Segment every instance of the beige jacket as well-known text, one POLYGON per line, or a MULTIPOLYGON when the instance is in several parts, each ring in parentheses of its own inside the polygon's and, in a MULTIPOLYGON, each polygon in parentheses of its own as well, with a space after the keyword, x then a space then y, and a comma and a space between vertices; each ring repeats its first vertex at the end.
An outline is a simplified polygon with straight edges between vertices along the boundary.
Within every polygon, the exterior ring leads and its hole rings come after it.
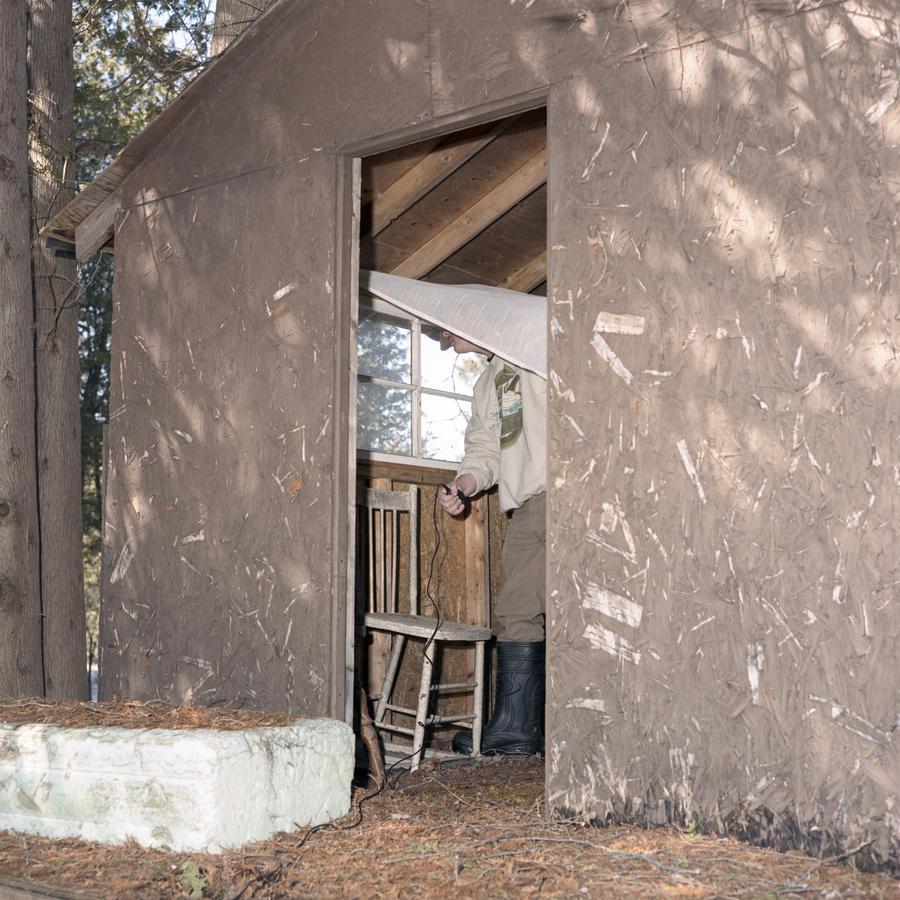
POLYGON ((476 383, 473 392, 472 414, 465 433, 465 454, 457 474, 471 474, 476 480, 479 492, 498 484, 500 508, 505 511, 518 508, 529 498, 546 490, 547 425, 546 380, 526 370, 516 368, 495 355, 476 383))

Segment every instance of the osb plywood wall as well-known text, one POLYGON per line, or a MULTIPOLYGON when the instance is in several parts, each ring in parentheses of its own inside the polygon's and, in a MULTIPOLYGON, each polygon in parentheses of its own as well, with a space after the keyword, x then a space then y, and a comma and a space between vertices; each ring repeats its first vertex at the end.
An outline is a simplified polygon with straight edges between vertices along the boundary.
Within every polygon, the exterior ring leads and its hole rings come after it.
MULTIPOLYGON (((274 221, 287 228, 310 208, 296 205, 298 180, 269 174, 253 182, 231 182, 177 199, 137 201, 120 224, 115 282, 113 362, 107 465, 101 695, 165 699, 171 702, 287 709, 309 715, 322 714, 329 706, 332 624, 330 567, 319 564, 331 553, 331 514, 327 500, 333 487, 332 398, 309 388, 333 354, 333 313, 329 299, 299 304, 302 282, 289 259, 273 260, 262 236, 274 221)), ((328 234, 318 249, 314 236, 304 246, 309 259, 332 253, 328 234)), ((331 185, 332 168, 322 166, 315 177, 324 188, 331 185)))
POLYGON ((556 182, 551 283, 551 458, 557 459, 551 514, 551 690, 548 795, 551 807, 585 817, 712 823, 768 841, 831 853, 864 843, 877 860, 896 859, 898 832, 898 535, 897 195, 899 116, 885 107, 897 93, 898 38, 879 9, 841 6, 656 54, 618 70, 588 69, 554 91, 550 107, 550 155, 556 182))
MULTIPOLYGON (((350 67, 332 83, 301 71, 327 72, 352 45, 365 46, 374 25, 332 3, 320 9, 283 4, 270 46, 241 58, 243 40, 229 52, 244 60, 220 89, 196 107, 121 187, 123 211, 117 222, 103 590, 101 696, 157 697, 176 703, 220 704, 340 717, 344 710, 345 595, 338 587, 345 564, 337 538, 335 458, 348 439, 337 383, 347 369, 336 311, 336 221, 340 180, 334 145, 354 132, 406 126, 426 104, 425 63, 410 63, 397 75, 395 98, 383 103, 375 80, 350 67), (294 30, 282 20, 301 13, 309 17, 294 30), (356 102, 361 110, 350 122, 343 114, 356 102)), ((401 39, 418 42, 424 35, 416 16, 403 21, 398 10, 396 28, 383 11, 378 18, 401 39)))
POLYGON ((845 853, 861 846, 875 864, 896 862, 898 825, 897 568, 897 225, 900 43, 892 3, 631 3, 613 7, 461 0, 455 4, 279 4, 219 97, 200 107, 126 186, 120 225, 106 549, 104 690, 211 702, 229 693, 259 705, 325 712, 334 625, 333 448, 343 435, 332 414, 335 385, 335 147, 548 87, 550 362, 548 809, 587 820, 696 821, 761 840, 845 853))

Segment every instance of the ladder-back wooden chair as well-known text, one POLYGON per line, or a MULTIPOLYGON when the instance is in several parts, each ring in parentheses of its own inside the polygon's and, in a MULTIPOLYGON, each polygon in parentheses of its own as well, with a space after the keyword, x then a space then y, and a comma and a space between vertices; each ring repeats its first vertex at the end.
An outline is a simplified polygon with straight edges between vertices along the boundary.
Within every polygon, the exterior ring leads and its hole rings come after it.
POLYGON ((412 484, 408 491, 384 491, 362 488, 358 493, 358 575, 365 584, 365 612, 363 618, 365 629, 391 634, 392 645, 380 693, 371 697, 376 701, 374 725, 381 732, 403 734, 412 737, 412 748, 400 748, 385 741, 386 749, 410 751, 411 771, 417 770, 423 756, 427 729, 435 725, 455 723, 473 730, 473 756, 479 756, 484 719, 485 644, 491 639, 490 629, 421 615, 419 607, 418 532, 418 488, 412 484), (434 683, 434 665, 439 643, 474 643, 475 669, 473 681, 460 683, 434 683), (421 654, 422 666, 417 708, 404 707, 394 702, 393 694, 404 648, 409 637, 425 640, 426 644, 421 654), (432 697, 442 693, 473 692, 473 712, 438 716, 431 713, 432 697), (407 515, 407 547, 409 612, 399 612, 400 585, 401 515, 407 515), (385 717, 390 712, 414 716, 414 728, 394 724, 385 717))

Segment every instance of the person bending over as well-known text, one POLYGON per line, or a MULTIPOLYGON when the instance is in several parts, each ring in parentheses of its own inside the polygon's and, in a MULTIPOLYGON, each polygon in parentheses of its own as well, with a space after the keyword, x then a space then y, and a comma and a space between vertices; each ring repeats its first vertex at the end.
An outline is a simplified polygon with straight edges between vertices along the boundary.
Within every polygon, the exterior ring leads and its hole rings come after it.
MULTIPOLYGON (((546 382, 540 376, 517 367, 470 342, 444 330, 441 343, 459 353, 475 352, 487 357, 488 365, 474 386, 472 412, 465 434, 464 456, 454 481, 438 494, 443 510, 451 516, 463 516, 466 507, 457 494, 459 490, 467 499, 498 484, 500 508, 510 516, 501 554, 501 587, 495 606, 497 645, 496 701, 493 713, 482 735, 482 752, 501 754, 542 754, 545 664, 545 505, 547 440, 546 435, 546 382)), ((456 733, 451 744, 456 752, 472 754, 472 735, 468 729, 456 733)))

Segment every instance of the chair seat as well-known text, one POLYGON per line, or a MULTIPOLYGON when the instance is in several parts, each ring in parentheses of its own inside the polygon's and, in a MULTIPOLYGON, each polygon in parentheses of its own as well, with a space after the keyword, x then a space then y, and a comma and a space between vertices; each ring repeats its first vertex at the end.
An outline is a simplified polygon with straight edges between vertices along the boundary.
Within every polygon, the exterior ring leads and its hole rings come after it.
POLYGON ((450 621, 442 621, 438 627, 438 618, 396 613, 367 613, 364 618, 365 626, 372 629, 428 639, 433 636, 435 640, 465 642, 486 641, 492 637, 489 627, 471 625, 450 621))

